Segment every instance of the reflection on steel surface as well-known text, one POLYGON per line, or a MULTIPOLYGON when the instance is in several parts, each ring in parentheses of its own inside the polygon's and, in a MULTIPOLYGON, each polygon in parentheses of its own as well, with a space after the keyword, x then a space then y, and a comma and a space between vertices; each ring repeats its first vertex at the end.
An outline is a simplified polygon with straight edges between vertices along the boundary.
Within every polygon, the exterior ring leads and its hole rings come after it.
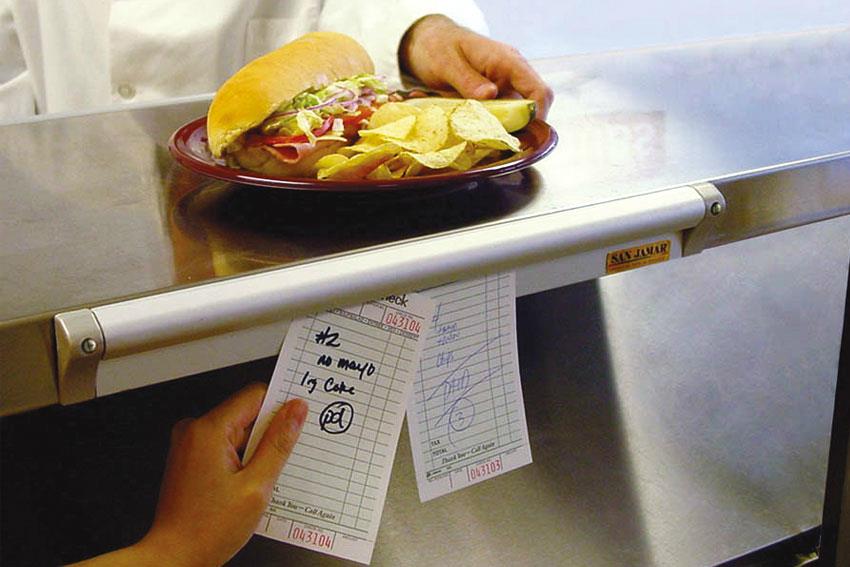
POLYGON ((227 184, 215 181, 202 180, 180 168, 174 168, 175 190, 168 204, 171 239, 173 243, 176 275, 184 282, 201 281, 212 277, 232 275, 390 242, 499 219, 524 207, 534 199, 539 188, 539 175, 532 169, 482 181, 452 186, 423 195, 415 191, 386 193, 354 194, 307 193, 227 184), (182 183, 188 176, 190 183, 182 183))
POLYGON ((636 172, 643 176, 657 175, 666 165, 665 113, 659 110, 655 111, 590 113, 567 119, 560 127, 568 132, 570 143, 565 145, 562 154, 565 165, 573 173, 575 182, 595 178, 601 171, 609 179, 632 177, 636 172))

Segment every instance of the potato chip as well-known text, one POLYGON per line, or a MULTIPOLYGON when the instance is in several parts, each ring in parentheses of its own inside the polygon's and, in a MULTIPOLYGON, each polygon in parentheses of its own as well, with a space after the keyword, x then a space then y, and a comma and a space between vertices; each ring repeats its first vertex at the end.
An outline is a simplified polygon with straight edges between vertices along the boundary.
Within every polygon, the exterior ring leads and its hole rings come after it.
POLYGON ((378 138, 384 140, 402 140, 407 138, 417 121, 417 116, 411 115, 383 125, 377 128, 360 130, 359 133, 360 137, 366 139, 373 138, 378 138))
POLYGON ((407 116, 396 121, 371 130, 361 131, 360 135, 370 143, 374 144, 376 140, 394 143, 402 149, 418 153, 426 153, 436 151, 444 147, 449 134, 448 117, 441 107, 431 106, 423 109, 418 114, 407 116))
POLYGON ((336 153, 334 154, 329 154, 320 158, 316 163, 315 166, 316 169, 327 169, 334 166, 344 162, 348 160, 347 156, 336 153))
MULTIPOLYGON (((355 155, 372 151, 379 147, 380 147, 387 143, 378 137, 362 140, 351 146, 347 146, 339 149, 337 152, 350 158, 355 155)), ((398 153, 402 151, 402 148, 397 148, 398 153)))
POLYGON ((375 129, 396 121, 407 116, 416 115, 420 113, 420 109, 415 106, 405 102, 389 102, 379 107, 369 119, 369 129, 375 129))
POLYGON ((422 164, 413 160, 407 167, 404 171, 403 177, 408 177, 415 176, 420 174, 423 168, 422 164))
POLYGON ((472 144, 470 143, 462 154, 449 166, 459 171, 465 171, 472 168, 483 160, 499 153, 499 150, 495 150, 490 148, 477 148, 472 144))
POLYGON ((394 177, 401 177, 411 162, 412 161, 409 157, 398 155, 392 159, 386 162, 387 167, 389 168, 394 177))
POLYGON ((395 142, 402 148, 413 152, 422 153, 432 152, 443 148, 449 135, 449 126, 448 117, 443 109, 436 106, 425 107, 416 117, 415 126, 405 140, 395 142))
POLYGON ((485 148, 480 148, 475 150, 473 154, 471 162, 470 167, 474 167, 482 161, 491 157, 497 156, 500 154, 500 150, 489 149, 485 148))
POLYGON ((367 179, 378 180, 382 180, 393 179, 394 177, 391 171, 387 166, 386 163, 380 165, 367 175, 367 179))
POLYGON ((426 153, 421 153, 405 152, 401 154, 412 159, 427 168, 436 170, 446 168, 452 165, 464 152, 467 146, 467 142, 462 142, 444 149, 426 153))
POLYGON ((422 164, 410 157, 409 152, 404 152, 385 163, 394 178, 408 177, 417 175, 425 168, 422 164))
POLYGON ((398 152, 398 147, 393 144, 384 144, 369 152, 362 153, 350 158, 345 161, 324 169, 319 170, 317 176, 319 179, 342 180, 354 180, 366 178, 372 171, 385 162, 395 157, 398 152))
POLYGON ((520 143, 518 139, 507 132, 497 118, 490 113, 479 101, 470 99, 455 108, 449 116, 449 122, 454 133, 461 138, 477 145, 499 150, 509 149, 515 152, 520 152, 520 143))

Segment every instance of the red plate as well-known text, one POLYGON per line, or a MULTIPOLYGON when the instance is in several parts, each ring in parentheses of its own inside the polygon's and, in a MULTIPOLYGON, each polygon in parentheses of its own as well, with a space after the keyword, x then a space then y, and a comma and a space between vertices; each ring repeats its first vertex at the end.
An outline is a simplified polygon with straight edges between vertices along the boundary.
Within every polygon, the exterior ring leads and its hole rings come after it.
POLYGON ((389 180, 355 180, 351 181, 329 180, 319 180, 312 178, 279 178, 245 170, 227 167, 224 162, 212 156, 207 146, 206 117, 202 117, 184 125, 173 134, 169 143, 169 150, 176 160, 188 169, 207 176, 235 183, 296 190, 362 192, 432 186, 441 186, 484 179, 509 173, 526 168, 541 159, 553 150, 557 142, 557 134, 553 128, 541 120, 534 120, 521 131, 514 133, 520 140, 522 151, 508 158, 466 171, 427 175, 389 180))

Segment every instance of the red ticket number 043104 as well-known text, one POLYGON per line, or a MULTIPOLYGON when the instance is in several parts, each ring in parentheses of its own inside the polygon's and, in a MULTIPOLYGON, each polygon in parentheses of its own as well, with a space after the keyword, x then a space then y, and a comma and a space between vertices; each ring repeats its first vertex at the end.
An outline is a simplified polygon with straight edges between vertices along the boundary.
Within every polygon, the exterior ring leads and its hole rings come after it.
POLYGON ((311 529, 305 526, 293 524, 289 535, 291 539, 313 547, 332 550, 334 537, 332 535, 311 529))
POLYGON ((383 323, 389 326, 409 332, 419 335, 421 331, 421 321, 408 315, 399 312, 394 310, 389 309, 385 312, 383 323))
POLYGON ((501 456, 496 456, 493 459, 474 465, 468 467, 468 478, 470 482, 476 482, 497 474, 502 471, 502 465, 501 456))

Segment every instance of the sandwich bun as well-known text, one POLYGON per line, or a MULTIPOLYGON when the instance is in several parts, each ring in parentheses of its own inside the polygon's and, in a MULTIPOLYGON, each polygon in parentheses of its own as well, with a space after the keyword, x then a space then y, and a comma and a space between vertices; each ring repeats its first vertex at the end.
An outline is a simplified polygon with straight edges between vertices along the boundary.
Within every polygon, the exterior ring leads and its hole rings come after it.
MULTIPOLYGON (((304 90, 323 86, 335 81, 359 74, 374 73, 374 66, 367 52, 357 41, 346 35, 334 32, 310 32, 275 50, 248 63, 227 80, 215 94, 207 115, 207 132, 210 149, 215 157, 220 158, 231 150, 230 146, 249 130, 259 125, 282 105, 304 90)), ((276 165, 264 159, 272 155, 261 156, 252 151, 250 156, 240 155, 247 151, 233 147, 235 160, 248 169, 260 170, 247 164, 254 163, 261 167, 274 169, 278 175, 293 175, 292 169, 282 162, 276 165)))

